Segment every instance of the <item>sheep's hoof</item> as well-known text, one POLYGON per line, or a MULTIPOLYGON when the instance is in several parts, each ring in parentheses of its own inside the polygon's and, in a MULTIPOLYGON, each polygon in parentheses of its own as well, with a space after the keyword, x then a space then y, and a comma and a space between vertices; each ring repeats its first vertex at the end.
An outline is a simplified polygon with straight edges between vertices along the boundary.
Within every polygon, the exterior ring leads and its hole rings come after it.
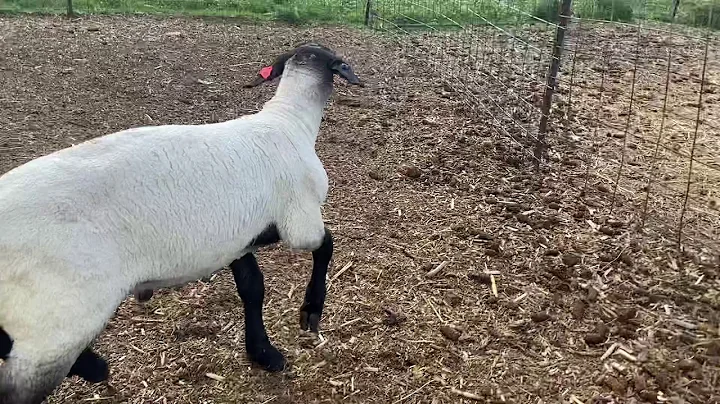
POLYGON ((150 300, 154 293, 152 289, 147 289, 149 290, 140 290, 135 292, 135 299, 139 302, 146 302, 150 300))
POLYGON ((270 372, 278 372, 284 370, 287 364, 287 362, 282 353, 268 342, 267 344, 255 345, 254 348, 246 347, 247 352, 250 360, 257 365, 270 372))
POLYGON ((304 306, 300 312, 300 325, 301 329, 305 331, 309 331, 314 333, 318 333, 319 331, 320 314, 312 312, 304 306))

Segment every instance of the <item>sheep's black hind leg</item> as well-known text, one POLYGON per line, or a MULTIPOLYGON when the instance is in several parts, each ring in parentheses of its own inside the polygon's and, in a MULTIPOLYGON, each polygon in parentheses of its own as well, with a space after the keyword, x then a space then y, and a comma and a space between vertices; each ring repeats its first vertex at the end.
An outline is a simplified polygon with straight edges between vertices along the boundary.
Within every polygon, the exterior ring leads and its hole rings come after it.
POLYGON ((88 347, 79 355, 66 377, 72 377, 74 374, 89 382, 94 383, 99 383, 107 380, 109 376, 109 369, 106 361, 94 352, 88 347))
POLYGON ((326 228, 322 244, 317 250, 313 251, 313 268, 310 280, 307 286, 303 305, 300 310, 300 325, 302 329, 317 333, 319 330, 319 324, 323 309, 326 296, 326 278, 328 269, 333 253, 333 239, 330 230, 326 228))
POLYGON ((251 361, 272 372, 280 371, 285 368, 286 361, 283 355, 271 344, 267 335, 262 316, 262 309, 264 298, 264 277, 253 254, 249 253, 230 264, 238 293, 244 304, 245 318, 245 343, 247 353, 251 361))
POLYGON ((143 303, 149 301, 152 297, 154 293, 155 292, 151 289, 146 289, 148 290, 141 290, 134 292, 134 296, 137 302, 143 303))
POLYGON ((13 347, 13 341, 9 335, 0 327, 0 359, 6 360, 13 347))

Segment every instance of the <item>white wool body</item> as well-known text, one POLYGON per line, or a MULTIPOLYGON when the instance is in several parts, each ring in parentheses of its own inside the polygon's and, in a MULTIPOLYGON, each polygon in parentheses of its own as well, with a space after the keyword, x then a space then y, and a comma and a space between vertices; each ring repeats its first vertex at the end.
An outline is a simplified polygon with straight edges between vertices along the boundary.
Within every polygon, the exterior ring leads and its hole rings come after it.
MULTIPOLYGON (((22 368, 25 358, 34 373, 23 377, 28 382, 47 379, 37 361, 51 362, 75 358, 102 330, 116 308, 131 290, 180 285, 207 276, 247 253, 252 239, 274 224, 282 240, 291 248, 311 249, 320 246, 325 233, 320 209, 328 193, 328 178, 314 148, 325 105, 333 88, 311 69, 288 65, 273 97, 259 113, 226 122, 201 125, 171 125, 135 128, 100 137, 29 162, 0 176, 0 326, 16 341, 12 353, 14 366, 22 368)), ((72 364, 70 359, 66 369, 53 369, 52 379, 62 378, 72 364)), ((10 378, 30 369, 8 369, 10 378)))

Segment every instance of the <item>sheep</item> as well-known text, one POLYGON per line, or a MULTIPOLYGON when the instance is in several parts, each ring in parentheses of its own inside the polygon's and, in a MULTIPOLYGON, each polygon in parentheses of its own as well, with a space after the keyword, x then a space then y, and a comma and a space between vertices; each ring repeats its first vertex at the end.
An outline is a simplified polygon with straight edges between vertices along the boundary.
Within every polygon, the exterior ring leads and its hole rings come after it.
POLYGON ((130 292, 150 298, 153 289, 182 285, 229 266, 245 311, 245 352, 253 363, 273 373, 286 368, 286 357, 269 341, 263 321, 264 279, 254 255, 258 248, 283 241, 292 250, 312 251, 313 267, 300 310, 300 328, 317 333, 326 295, 326 275, 333 253, 333 236, 323 221, 321 208, 327 198, 328 176, 314 148, 325 106, 331 94, 335 74, 353 85, 364 86, 349 65, 331 49, 315 43, 304 43, 280 55, 244 87, 254 87, 281 77, 274 95, 257 113, 218 123, 198 125, 168 125, 128 129, 102 136, 30 161, 0 176, 0 359, 0 404, 39 404, 68 376, 77 375, 90 381, 108 380, 107 363, 89 347, 130 292))

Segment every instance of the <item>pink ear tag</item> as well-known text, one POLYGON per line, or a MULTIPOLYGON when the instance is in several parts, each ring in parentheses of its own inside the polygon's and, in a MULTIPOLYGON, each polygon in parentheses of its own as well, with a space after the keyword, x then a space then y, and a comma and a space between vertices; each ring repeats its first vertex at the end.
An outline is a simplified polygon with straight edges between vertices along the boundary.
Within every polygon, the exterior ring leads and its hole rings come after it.
POLYGON ((273 69, 272 66, 268 66, 263 68, 259 71, 259 74, 263 79, 267 80, 270 76, 272 72, 273 69))

